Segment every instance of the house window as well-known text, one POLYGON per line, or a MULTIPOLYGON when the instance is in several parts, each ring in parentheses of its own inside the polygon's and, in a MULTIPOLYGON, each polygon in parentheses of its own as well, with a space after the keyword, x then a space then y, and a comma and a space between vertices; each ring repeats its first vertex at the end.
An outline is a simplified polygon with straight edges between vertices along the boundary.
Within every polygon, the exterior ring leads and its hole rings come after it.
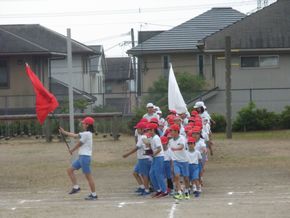
POLYGON ((163 65, 163 70, 168 70, 170 66, 169 67, 170 60, 170 56, 166 55, 162 56, 163 63, 162 61, 163 65))
POLYGON ((279 56, 275 55, 266 55, 264 56, 245 56, 241 57, 241 67, 244 68, 256 68, 263 67, 277 67, 279 64, 279 56))
POLYGON ((8 66, 7 61, 3 60, 0 60, 0 88, 9 88, 9 77, 8 66))
POLYGON ((99 73, 99 66, 100 58, 96 56, 92 57, 89 58, 90 73, 99 73))
POLYGON ((105 89, 106 93, 112 93, 112 86, 107 84, 106 85, 106 91, 105 89))
POLYGON ((203 77, 204 75, 204 60, 203 55, 198 55, 198 68, 199 76, 203 77))

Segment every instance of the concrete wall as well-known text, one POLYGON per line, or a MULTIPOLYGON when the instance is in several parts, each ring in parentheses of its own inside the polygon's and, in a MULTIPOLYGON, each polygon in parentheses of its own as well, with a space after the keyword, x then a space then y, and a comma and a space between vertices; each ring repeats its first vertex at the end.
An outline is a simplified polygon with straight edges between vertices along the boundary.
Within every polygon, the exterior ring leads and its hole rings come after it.
MULTIPOLYGON (((232 56, 232 63, 232 110, 233 118, 235 118, 237 113, 241 108, 246 106, 251 100, 256 104, 257 108, 264 108, 270 111, 280 113, 286 105, 290 105, 290 55, 282 54, 280 56, 279 66, 275 68, 262 68, 242 69, 240 66, 240 56, 232 56), (238 89, 245 89, 243 90, 236 90, 238 89)), ((225 63, 223 58, 216 58, 216 80, 215 84, 221 89, 214 97, 205 101, 209 111, 225 115, 226 111, 225 94, 225 63)))

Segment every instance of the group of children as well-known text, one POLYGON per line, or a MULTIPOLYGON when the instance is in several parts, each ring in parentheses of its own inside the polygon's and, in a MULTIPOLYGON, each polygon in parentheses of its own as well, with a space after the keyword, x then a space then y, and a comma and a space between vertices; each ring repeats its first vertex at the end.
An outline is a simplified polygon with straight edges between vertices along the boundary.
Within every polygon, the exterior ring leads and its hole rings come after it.
POLYGON ((136 147, 122 156, 125 158, 136 152, 138 160, 134 168, 133 174, 140 187, 136 190, 141 196, 151 195, 155 198, 161 198, 171 194, 176 199, 190 199, 190 193, 198 198, 201 192, 202 180, 205 164, 207 160, 207 153, 208 149, 212 155, 211 130, 210 132, 211 116, 206 112, 206 107, 202 101, 198 101, 195 105, 190 114, 184 113, 177 114, 175 110, 170 110, 168 116, 164 119, 159 108, 151 103, 147 103, 147 112, 135 127, 136 147))

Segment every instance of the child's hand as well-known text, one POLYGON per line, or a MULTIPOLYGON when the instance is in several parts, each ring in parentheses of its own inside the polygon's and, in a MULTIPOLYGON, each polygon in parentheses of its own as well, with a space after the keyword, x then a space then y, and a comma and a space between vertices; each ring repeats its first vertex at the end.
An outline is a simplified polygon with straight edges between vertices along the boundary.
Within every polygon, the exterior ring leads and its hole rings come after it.
POLYGON ((129 156, 125 154, 121 156, 124 158, 127 158, 129 156))
POLYGON ((59 127, 59 133, 64 133, 64 129, 61 127, 59 127))

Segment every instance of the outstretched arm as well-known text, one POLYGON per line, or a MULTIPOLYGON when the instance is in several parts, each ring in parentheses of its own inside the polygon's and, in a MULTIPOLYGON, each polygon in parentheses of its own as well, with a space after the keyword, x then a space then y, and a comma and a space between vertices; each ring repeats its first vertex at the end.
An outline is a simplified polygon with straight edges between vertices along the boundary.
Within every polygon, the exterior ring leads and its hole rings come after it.
POLYGON ((77 138, 79 137, 79 135, 75 133, 73 133, 66 131, 61 127, 59 127, 59 132, 70 137, 77 138))

